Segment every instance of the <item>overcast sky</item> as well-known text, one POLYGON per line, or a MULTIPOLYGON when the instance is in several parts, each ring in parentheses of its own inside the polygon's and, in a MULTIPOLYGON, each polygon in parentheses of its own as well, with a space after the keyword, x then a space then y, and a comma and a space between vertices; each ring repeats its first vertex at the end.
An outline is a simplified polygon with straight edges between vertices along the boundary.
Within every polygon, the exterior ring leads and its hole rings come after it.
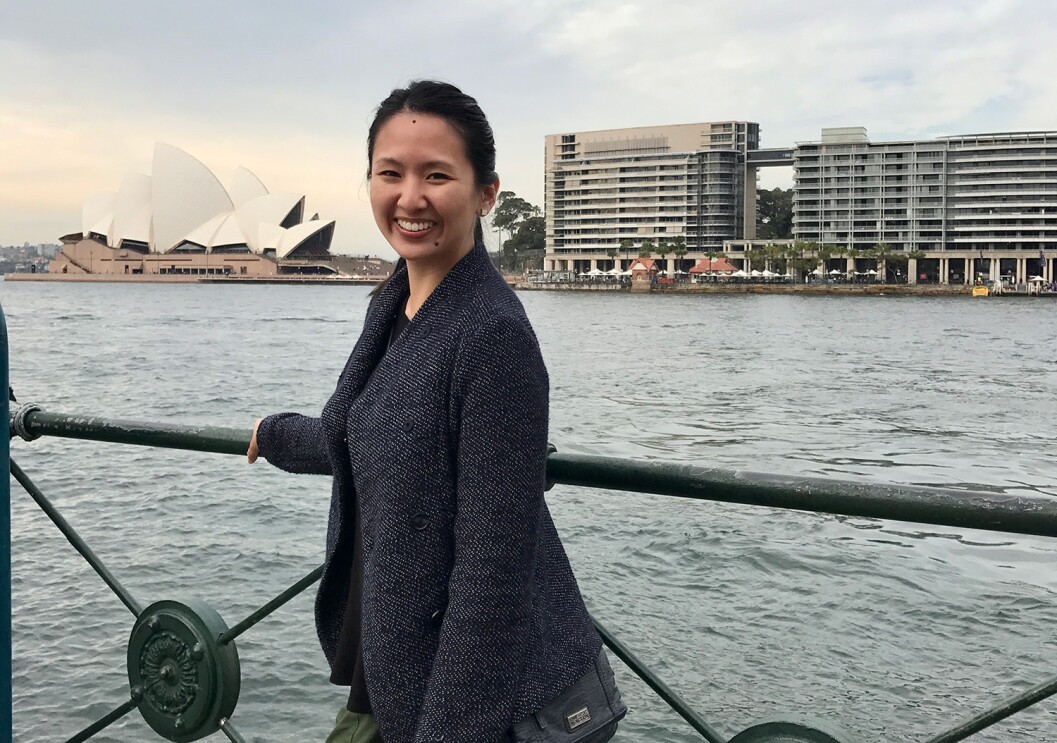
MULTIPOLYGON (((884 2, 660 0, 468 0, 379 3, 249 0, 94 0, 90 2, 37 0, 8 4, 0 24, 0 244, 50 242, 80 227, 80 206, 86 193, 117 189, 125 173, 149 171, 154 141, 164 141, 191 152, 226 182, 239 164, 255 172, 270 190, 304 193, 308 212, 337 220, 334 251, 393 256, 373 225, 366 195, 364 141, 372 110, 391 89, 417 77, 449 80, 477 98, 496 129, 501 184, 542 207, 544 134, 568 131, 733 119, 759 121, 765 148, 818 139, 821 126, 866 126, 873 140, 1057 127, 1057 3, 1050 0, 888 0, 884 2)), ((762 186, 791 184, 791 169, 767 171, 762 186)))

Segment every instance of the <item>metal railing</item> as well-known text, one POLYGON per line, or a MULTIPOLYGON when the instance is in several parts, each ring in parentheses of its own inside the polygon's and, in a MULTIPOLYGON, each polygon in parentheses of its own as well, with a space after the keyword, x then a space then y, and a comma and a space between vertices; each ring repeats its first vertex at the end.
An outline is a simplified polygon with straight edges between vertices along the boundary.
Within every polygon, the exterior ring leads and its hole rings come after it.
MULTIPOLYGON (((113 575, 17 464, 10 460, 10 472, 135 617, 128 648, 129 699, 67 741, 85 741, 137 708, 159 736, 172 741, 191 741, 219 732, 236 743, 244 740, 229 720, 237 703, 241 680, 235 639, 320 579, 321 565, 231 628, 204 602, 162 600, 145 607, 113 575)), ((751 474, 683 465, 551 452, 546 463, 549 483, 811 512, 893 520, 1017 534, 1057 537, 1057 501, 984 493, 751 474)), ((244 455, 250 439, 249 430, 157 424, 50 413, 34 405, 21 405, 9 414, 11 433, 29 441, 44 436, 238 455, 244 455)), ((596 621, 606 646, 709 743, 840 743, 847 740, 823 728, 784 721, 753 725, 728 740, 648 668, 624 642, 596 621)), ((10 591, 10 483, 7 479, 0 487, 0 622, 3 632, 0 644, 0 717, 0 739, 11 740, 12 721, 10 591)), ((1056 676, 928 739, 925 743, 955 743, 1057 693, 1056 676)), ((0 310, 0 382, 7 378, 6 331, 0 310)), ((0 458, 9 461, 9 443, 0 443, 0 458)))

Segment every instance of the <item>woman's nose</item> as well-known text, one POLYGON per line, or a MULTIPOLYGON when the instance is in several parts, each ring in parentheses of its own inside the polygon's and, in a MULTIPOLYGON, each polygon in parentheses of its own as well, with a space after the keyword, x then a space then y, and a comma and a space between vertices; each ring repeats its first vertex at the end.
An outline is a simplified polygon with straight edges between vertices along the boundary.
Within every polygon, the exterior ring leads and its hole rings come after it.
POLYGON ((402 183, 403 187, 400 193, 399 206, 406 209, 412 210, 416 210, 424 208, 426 204, 424 185, 419 179, 409 177, 404 179, 402 183))

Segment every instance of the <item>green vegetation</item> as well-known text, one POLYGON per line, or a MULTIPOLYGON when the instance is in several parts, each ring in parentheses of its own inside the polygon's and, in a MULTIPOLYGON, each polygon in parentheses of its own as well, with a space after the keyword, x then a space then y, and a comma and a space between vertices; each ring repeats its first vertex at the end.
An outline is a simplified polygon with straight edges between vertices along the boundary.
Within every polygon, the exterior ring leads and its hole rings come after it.
POLYGON ((501 245, 499 263, 503 269, 521 271, 542 266, 542 260, 545 250, 545 220, 539 208, 531 204, 511 191, 502 191, 498 194, 492 224, 498 231, 501 245), (504 243, 501 237, 505 230, 510 236, 504 243))
POLYGON ((757 237, 761 239, 787 239, 792 237, 793 199, 793 189, 776 188, 769 190, 758 191, 757 221, 757 237))

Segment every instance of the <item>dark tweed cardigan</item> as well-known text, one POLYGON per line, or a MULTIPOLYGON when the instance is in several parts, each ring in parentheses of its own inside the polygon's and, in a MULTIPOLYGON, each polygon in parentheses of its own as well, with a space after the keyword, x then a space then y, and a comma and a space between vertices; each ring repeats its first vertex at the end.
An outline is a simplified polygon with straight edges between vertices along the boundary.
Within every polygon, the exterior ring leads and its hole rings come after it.
POLYGON ((398 270, 369 307, 361 336, 320 419, 287 412, 265 418, 258 430, 259 449, 269 462, 290 472, 334 475, 324 573, 316 600, 317 631, 325 654, 332 663, 347 598, 354 515, 353 498, 359 498, 363 522, 363 654, 369 697, 385 743, 472 742, 502 741, 513 722, 543 707, 589 668, 601 647, 544 499, 548 414, 548 379, 536 338, 517 298, 493 267, 484 248, 479 244, 449 272, 386 354, 389 326, 408 285, 406 269, 398 270))

